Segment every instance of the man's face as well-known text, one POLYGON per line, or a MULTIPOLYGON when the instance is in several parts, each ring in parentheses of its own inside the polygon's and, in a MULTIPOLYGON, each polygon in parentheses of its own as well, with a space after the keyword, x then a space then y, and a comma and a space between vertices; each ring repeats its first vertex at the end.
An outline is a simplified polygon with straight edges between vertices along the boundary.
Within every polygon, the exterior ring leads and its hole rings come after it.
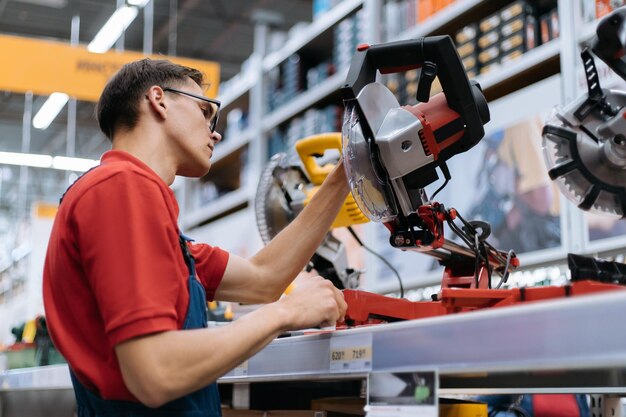
POLYGON ((215 144, 221 140, 221 135, 216 132, 211 132, 212 121, 216 115, 216 107, 205 100, 187 95, 186 93, 203 97, 203 90, 194 82, 190 80, 183 85, 175 87, 171 90, 165 89, 167 98, 170 102, 170 110, 169 114, 172 119, 170 125, 171 138, 175 143, 178 156, 179 167, 177 175, 192 177, 200 177, 205 175, 211 167, 210 159, 213 154, 215 144))

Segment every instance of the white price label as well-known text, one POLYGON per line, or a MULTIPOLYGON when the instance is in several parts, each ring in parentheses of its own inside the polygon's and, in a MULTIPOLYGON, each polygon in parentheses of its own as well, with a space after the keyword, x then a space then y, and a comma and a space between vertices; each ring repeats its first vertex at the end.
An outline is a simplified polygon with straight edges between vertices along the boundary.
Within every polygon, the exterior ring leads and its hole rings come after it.
POLYGON ((367 335, 362 335, 338 338, 331 339, 330 348, 330 372, 347 372, 370 371, 372 368, 372 343, 371 334, 367 335))

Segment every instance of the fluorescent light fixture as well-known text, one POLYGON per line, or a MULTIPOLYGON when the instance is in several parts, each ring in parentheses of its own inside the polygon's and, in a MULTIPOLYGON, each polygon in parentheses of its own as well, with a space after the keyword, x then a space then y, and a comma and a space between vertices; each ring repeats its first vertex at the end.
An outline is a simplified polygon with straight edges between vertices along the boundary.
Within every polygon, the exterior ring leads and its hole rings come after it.
POLYGON ((0 152, 0 164, 34 167, 39 168, 51 168, 55 169, 79 172, 84 172, 97 165, 100 161, 90 159, 65 157, 59 156, 53 157, 49 155, 33 154, 6 152, 0 152))
POLYGON ((139 8, 143 8, 146 4, 147 5, 150 0, 127 0, 127 4, 130 6, 134 6, 139 8))
POLYGON ((55 169, 70 171, 80 172, 84 172, 88 170, 97 165, 98 165, 99 161, 95 160, 80 158, 67 157, 61 156, 57 156, 52 159, 51 167, 55 169))
POLYGON ((43 168, 47 168, 51 166, 53 158, 49 155, 29 154, 22 153, 4 152, 0 152, 0 164, 4 164, 13 165, 34 167, 43 168))
MULTIPOLYGON (((138 13, 137 7, 143 7, 150 0, 127 0, 131 6, 123 6, 117 9, 96 35, 87 48, 90 52, 99 53, 103 53, 109 50, 133 21, 136 17, 138 13)), ((51 123, 69 100, 68 94, 60 93, 53 93, 48 99, 33 119, 33 126, 38 129, 46 129, 51 123)))
POLYGON ((115 43, 126 29, 136 17, 138 13, 138 9, 136 7, 128 6, 123 6, 117 9, 88 45, 87 47, 88 51, 95 53, 103 53, 109 50, 115 43))
POLYGON ((55 92, 50 95, 33 119, 33 127, 44 130, 48 128, 51 123, 69 100, 69 96, 64 93, 55 92))

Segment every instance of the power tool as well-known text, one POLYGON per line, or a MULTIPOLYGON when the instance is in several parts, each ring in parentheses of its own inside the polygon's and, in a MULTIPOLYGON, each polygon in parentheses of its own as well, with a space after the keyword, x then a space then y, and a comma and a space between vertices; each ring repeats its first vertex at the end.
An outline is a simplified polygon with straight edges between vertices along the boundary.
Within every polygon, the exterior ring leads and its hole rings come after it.
POLYGON ((620 77, 626 81, 626 7, 622 7, 603 18, 599 23, 590 48, 585 48, 581 54, 584 67, 588 91, 565 108, 556 110, 543 129, 544 145, 544 154, 549 170, 550 177, 557 182, 562 193, 571 201, 583 210, 620 217, 626 217, 626 91, 602 89, 592 53, 602 60, 620 77))

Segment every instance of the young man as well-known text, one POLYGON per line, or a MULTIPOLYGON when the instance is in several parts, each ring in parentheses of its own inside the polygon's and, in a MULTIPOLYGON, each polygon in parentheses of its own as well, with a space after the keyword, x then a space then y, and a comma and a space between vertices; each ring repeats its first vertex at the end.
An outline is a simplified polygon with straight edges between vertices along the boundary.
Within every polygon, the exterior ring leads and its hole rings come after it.
POLYGON ((278 298, 314 253, 349 192, 341 162, 298 218, 249 261, 210 245, 189 243, 177 227, 178 205, 169 186, 177 175, 200 178, 209 171, 213 149, 222 137, 215 130, 220 103, 203 96, 201 72, 166 61, 145 59, 125 65, 106 85, 97 107, 99 126, 112 142, 112 150, 102 156, 100 165, 76 181, 64 195, 52 230, 44 270, 44 302, 52 339, 68 361, 77 398, 79 416, 112 415, 221 415, 215 380, 251 356, 283 331, 331 324, 344 316, 346 306, 341 292, 320 277, 308 279, 286 297, 278 298), (206 329, 206 301, 211 299, 268 304, 226 326, 206 329))

